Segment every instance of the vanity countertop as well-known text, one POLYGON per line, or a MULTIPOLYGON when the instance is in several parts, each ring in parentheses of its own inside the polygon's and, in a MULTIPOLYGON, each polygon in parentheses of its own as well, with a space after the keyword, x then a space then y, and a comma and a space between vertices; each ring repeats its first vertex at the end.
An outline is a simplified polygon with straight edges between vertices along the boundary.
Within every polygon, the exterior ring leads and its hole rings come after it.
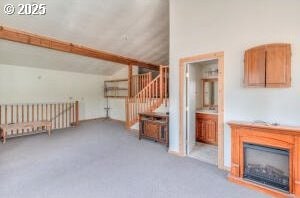
POLYGON ((214 115, 218 115, 218 112, 214 110, 196 110, 196 113, 207 114, 214 115))

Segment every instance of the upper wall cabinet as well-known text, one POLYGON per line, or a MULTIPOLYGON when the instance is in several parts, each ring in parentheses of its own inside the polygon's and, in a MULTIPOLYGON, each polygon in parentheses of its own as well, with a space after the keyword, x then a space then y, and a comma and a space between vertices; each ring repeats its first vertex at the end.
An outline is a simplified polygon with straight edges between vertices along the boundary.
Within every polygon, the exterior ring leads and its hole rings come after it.
POLYGON ((290 44, 270 44, 268 45, 264 45, 249 49, 245 52, 245 56, 244 81, 246 87, 291 87, 291 48, 290 44))

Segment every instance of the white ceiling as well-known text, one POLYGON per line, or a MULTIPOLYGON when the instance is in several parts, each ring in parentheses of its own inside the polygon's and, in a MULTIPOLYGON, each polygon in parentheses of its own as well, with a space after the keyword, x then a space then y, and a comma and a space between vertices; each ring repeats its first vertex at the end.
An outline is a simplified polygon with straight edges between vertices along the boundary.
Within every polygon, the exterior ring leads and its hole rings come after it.
MULTIPOLYGON (((44 16, 5 15, 3 11, 0 12, 0 24, 6 26, 30 32, 55 38, 61 40, 74 43, 101 50, 103 50, 157 64, 167 65, 169 57, 169 4, 168 0, 64 0, 13 0, 0 0, 0 6, 1 10, 5 4, 9 3, 16 6, 20 3, 45 3, 47 8, 47 14, 44 16)), ((87 73, 97 73, 106 71, 107 68, 98 68, 109 64, 112 71, 107 71, 109 73, 115 73, 114 65, 119 68, 119 65, 102 61, 97 62, 95 59, 59 52, 54 52, 50 50, 34 47, 20 47, 4 42, 0 42, 1 54, 0 64, 3 57, 6 62, 19 62, 14 59, 26 59, 26 56, 34 58, 23 62, 34 67, 49 67, 57 69, 64 67, 60 70, 70 70, 71 68, 79 72, 85 72, 88 67, 87 73), (41 64, 49 61, 48 65, 41 64), (39 64, 34 63, 35 61, 39 64)))
POLYGON ((0 40, 0 64, 1 64, 32 67, 46 69, 47 69, 76 72, 82 73, 104 75, 111 75, 118 71, 126 66, 120 64, 104 61, 97 59, 86 57, 68 53, 33 46, 29 45, 21 44, 9 41, 4 40, 0 40))

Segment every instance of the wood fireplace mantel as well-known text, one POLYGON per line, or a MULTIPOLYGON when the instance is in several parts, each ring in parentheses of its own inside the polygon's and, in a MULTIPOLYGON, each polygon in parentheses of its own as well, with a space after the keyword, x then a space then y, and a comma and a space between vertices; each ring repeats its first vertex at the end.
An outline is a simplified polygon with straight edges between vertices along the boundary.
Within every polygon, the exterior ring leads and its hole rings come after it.
POLYGON ((257 124, 246 122, 239 122, 233 121, 228 123, 231 128, 231 169, 228 178, 230 181, 255 189, 269 194, 275 197, 300 197, 300 127, 278 126, 269 125, 261 124, 257 124), (249 143, 272 147, 281 148, 289 151, 289 186, 291 192, 287 193, 260 184, 248 181, 243 179, 244 163, 244 152, 243 143, 249 143))

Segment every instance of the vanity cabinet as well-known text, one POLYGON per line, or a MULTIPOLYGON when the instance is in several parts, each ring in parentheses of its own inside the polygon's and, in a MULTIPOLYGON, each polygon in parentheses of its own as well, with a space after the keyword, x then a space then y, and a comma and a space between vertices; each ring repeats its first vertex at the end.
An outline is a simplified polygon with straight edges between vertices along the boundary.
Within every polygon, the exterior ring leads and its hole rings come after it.
POLYGON ((245 53, 244 66, 244 78, 245 86, 248 87, 291 87, 291 48, 290 44, 268 44, 249 49, 245 53))
POLYGON ((196 141, 205 143, 210 144, 217 145, 218 143, 218 135, 217 131, 218 127, 218 115, 213 114, 197 113, 196 114, 196 141))

